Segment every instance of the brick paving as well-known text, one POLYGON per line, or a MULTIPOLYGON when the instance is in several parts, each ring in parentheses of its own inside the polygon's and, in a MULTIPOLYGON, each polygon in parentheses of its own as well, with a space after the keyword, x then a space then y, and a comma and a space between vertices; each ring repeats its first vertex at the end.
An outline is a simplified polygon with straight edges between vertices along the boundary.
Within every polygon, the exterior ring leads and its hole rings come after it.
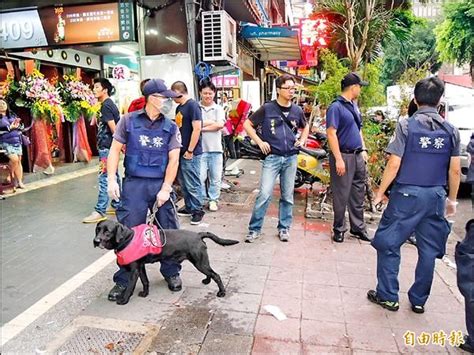
MULTIPOLYGON (((432 294, 426 306, 426 314, 419 315, 411 312, 406 294, 413 280, 417 249, 409 244, 403 247, 400 274, 400 311, 390 312, 370 303, 366 297, 366 291, 376 285, 376 252, 368 243, 349 238, 342 244, 333 243, 330 238, 330 223, 304 218, 305 189, 296 192, 295 218, 289 243, 281 243, 276 235, 277 213, 277 195, 268 211, 261 239, 252 244, 243 243, 253 202, 252 197, 247 205, 222 205, 217 213, 207 213, 201 226, 190 226, 187 218, 181 220, 183 229, 208 230, 222 237, 240 240, 240 244, 226 248, 207 241, 212 268, 220 274, 227 289, 226 298, 216 298, 217 286, 212 282, 208 285, 201 284, 203 277, 188 261, 183 264, 183 291, 170 293, 156 266, 149 265, 150 295, 144 299, 137 296, 141 284, 127 306, 119 306, 107 301, 107 293, 112 285, 111 276, 115 266, 111 265, 98 275, 102 280, 97 296, 91 297, 90 303, 77 310, 71 318, 91 316, 130 322, 158 326, 159 332, 146 347, 153 353, 246 354, 314 354, 329 353, 352 354, 385 353, 463 353, 447 343, 443 346, 431 344, 410 346, 404 343, 404 334, 411 330, 417 336, 423 332, 430 333, 442 330, 449 335, 452 330, 465 332, 463 306, 460 295, 455 286, 455 274, 444 262, 437 262, 432 294), (280 321, 263 309, 265 305, 277 305, 288 319, 280 321)), ((238 181, 238 192, 254 195, 260 171, 258 162, 244 161, 245 174, 238 181)), ((4 346, 5 353, 14 352, 25 348, 29 335, 40 335, 41 330, 35 329, 40 320, 4 346)), ((30 347, 44 349, 52 339, 60 336, 56 333, 37 340, 30 347)), ((70 307, 66 301, 61 307, 70 307)), ((52 312, 60 312, 57 306, 52 312)))

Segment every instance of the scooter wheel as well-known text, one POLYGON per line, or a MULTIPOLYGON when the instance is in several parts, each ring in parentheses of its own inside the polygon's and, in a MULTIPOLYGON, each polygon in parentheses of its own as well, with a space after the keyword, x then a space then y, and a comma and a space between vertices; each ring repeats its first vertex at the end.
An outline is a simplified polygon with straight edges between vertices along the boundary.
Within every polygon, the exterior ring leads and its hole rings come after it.
POLYGON ((297 170, 295 178, 295 188, 297 188, 301 187, 304 183, 304 177, 303 173, 299 170, 297 170))

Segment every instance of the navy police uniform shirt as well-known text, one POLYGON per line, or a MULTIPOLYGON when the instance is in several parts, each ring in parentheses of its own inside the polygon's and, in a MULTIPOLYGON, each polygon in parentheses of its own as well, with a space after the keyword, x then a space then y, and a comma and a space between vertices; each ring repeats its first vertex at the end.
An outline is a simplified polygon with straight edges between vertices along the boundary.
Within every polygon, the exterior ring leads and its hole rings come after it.
MULTIPOLYGON (((404 154, 408 135, 408 119, 401 119, 398 123, 395 131, 387 147, 386 152, 390 154, 394 154, 399 157, 402 158, 404 154)), ((426 127, 431 127, 431 130, 439 129, 442 125, 443 119, 438 114, 436 108, 428 107, 422 107, 414 115, 416 120, 426 127)), ((451 152, 451 157, 460 156, 460 137, 458 129, 454 128, 453 132, 454 136, 453 148, 451 152)))
POLYGON ((362 149, 363 146, 360 134, 360 130, 362 126, 362 119, 357 104, 347 100, 343 96, 338 96, 335 101, 332 102, 327 111, 326 116, 326 127, 328 128, 332 127, 336 129, 336 133, 338 140, 341 152, 362 149))

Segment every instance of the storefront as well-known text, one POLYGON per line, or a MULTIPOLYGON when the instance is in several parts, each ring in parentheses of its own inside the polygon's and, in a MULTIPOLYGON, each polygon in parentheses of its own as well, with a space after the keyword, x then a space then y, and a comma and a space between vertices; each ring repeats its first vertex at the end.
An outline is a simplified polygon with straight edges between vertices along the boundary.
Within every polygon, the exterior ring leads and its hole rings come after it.
MULTIPOLYGON (((0 21, 2 25, 2 45, 8 54, 0 59, 0 82, 3 86, 30 78, 41 76, 61 95, 61 87, 67 85, 70 80, 80 82, 90 89, 94 78, 101 76, 111 78, 118 91, 116 96, 112 98, 120 108, 125 106, 126 102, 138 96, 138 63, 132 63, 130 57, 136 61, 137 45, 135 5, 133 1, 98 3, 80 5, 48 6, 0 12, 0 21)), ((13 98, 10 103, 13 109, 21 118, 26 127, 35 122, 34 126, 40 126, 40 121, 44 121, 47 133, 46 144, 39 143, 39 139, 32 139, 32 145, 26 148, 23 156, 25 172, 38 169, 37 163, 39 145, 48 150, 52 163, 79 161, 91 159, 77 154, 77 142, 78 122, 85 117, 85 122, 81 129, 89 151, 96 156, 96 126, 90 124, 93 115, 80 115, 65 108, 65 99, 53 110, 60 112, 56 118, 48 114, 48 110, 40 115, 32 108, 34 100, 23 100, 19 97, 13 98)), ((34 127, 25 134, 30 135, 36 133, 34 127)), ((48 168, 44 172, 53 172, 54 168, 48 168)))

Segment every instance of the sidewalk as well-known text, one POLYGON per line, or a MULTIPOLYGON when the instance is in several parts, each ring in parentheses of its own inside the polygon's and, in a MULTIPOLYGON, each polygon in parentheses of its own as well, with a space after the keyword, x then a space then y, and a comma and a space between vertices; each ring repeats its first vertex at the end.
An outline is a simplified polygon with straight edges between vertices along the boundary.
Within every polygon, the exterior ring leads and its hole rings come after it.
POLYGON ((222 196, 229 204, 222 203, 219 212, 207 213, 201 226, 193 227, 186 218, 181 220, 182 228, 202 231, 209 230, 224 238, 237 239, 242 243, 225 248, 207 240, 211 265, 221 276, 228 293, 224 298, 216 298, 217 287, 213 281, 208 286, 200 283, 204 277, 188 262, 183 263, 183 290, 174 294, 169 291, 158 270, 158 265, 147 265, 151 291, 147 298, 139 298, 140 282, 128 305, 120 306, 107 300, 107 294, 112 285, 112 275, 116 268, 113 254, 106 254, 97 269, 89 268, 77 278, 85 281, 79 288, 69 290, 67 297, 56 299, 53 307, 40 316, 32 310, 27 316, 7 324, 12 329, 24 329, 4 346, 1 353, 87 353, 133 352, 138 353, 261 354, 379 353, 462 353, 448 344, 451 331, 465 331, 463 305, 455 284, 455 274, 442 262, 437 262, 435 279, 431 296, 422 315, 414 314, 410 309, 406 293, 413 279, 416 260, 416 248, 410 245, 403 246, 400 274, 400 311, 390 312, 370 303, 366 297, 367 290, 376 287, 376 252, 368 243, 349 238, 342 244, 334 244, 330 238, 330 223, 304 218, 305 191, 301 190, 295 195, 294 222, 289 243, 281 243, 276 236, 278 205, 276 195, 267 214, 264 229, 264 237, 252 244, 243 243, 259 179, 260 165, 255 161, 245 161, 239 166, 245 168, 245 174, 234 180, 239 182, 237 193, 222 196), (445 346, 431 344, 410 346, 405 344, 404 335, 409 330, 417 337, 423 332, 431 334, 442 330, 447 334, 445 346), (277 305, 288 318, 280 321, 263 309, 265 305, 277 305))

